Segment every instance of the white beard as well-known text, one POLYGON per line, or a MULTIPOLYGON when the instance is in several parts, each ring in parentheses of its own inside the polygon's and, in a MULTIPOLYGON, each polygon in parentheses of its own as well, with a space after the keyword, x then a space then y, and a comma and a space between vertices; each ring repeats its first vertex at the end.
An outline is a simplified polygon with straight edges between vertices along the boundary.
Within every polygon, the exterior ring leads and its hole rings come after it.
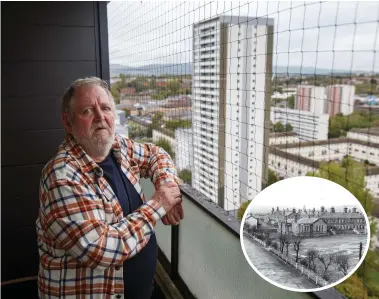
MULTIPOLYGON (((74 127, 73 130, 73 135, 76 141, 81 145, 84 150, 89 156, 93 158, 98 157, 106 157, 109 153, 112 147, 114 141, 115 135, 115 129, 111 134, 107 131, 107 137, 104 136, 105 132, 95 132, 96 127, 92 129, 91 128, 91 132, 89 136, 79 136, 74 133, 76 131, 74 127)), ((107 130, 110 130, 109 126, 103 124, 104 127, 107 127, 107 130)))

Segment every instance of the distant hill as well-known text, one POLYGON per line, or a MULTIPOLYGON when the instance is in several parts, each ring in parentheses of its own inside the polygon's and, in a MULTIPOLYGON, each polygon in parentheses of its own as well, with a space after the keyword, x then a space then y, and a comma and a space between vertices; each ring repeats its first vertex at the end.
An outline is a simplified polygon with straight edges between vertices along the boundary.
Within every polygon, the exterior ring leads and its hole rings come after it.
POLYGON ((125 66, 118 64, 110 64, 110 73, 111 77, 117 76, 121 73, 126 75, 141 76, 151 76, 156 75, 154 76, 167 75, 192 75, 192 63, 184 63, 182 64, 152 64, 144 66, 137 67, 133 67, 125 66))
MULTIPOLYGON (((154 76, 167 75, 192 75, 192 63, 183 63, 181 64, 152 64, 138 67, 134 67, 126 66, 118 64, 110 64, 110 73, 111 77, 117 76, 121 73, 126 75, 141 76, 149 76, 156 75, 154 76)), ((315 74, 320 75, 330 75, 332 71, 331 69, 315 68, 310 67, 292 66, 273 66, 273 73, 278 76, 291 75, 311 75, 315 74)), ((334 75, 339 74, 348 74, 351 72, 347 70, 333 70, 333 73, 334 75)))

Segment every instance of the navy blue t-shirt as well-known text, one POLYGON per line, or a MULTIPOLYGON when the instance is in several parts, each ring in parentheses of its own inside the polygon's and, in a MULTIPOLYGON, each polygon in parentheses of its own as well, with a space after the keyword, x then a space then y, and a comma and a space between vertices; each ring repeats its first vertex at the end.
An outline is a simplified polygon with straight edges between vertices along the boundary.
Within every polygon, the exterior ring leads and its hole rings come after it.
MULTIPOLYGON (((128 299, 150 299, 153 291, 153 280, 156 269, 157 257, 157 241, 154 233, 153 232, 147 245, 137 254, 133 257, 125 261, 123 266, 124 272, 124 290, 125 294, 128 299)), ((104 173, 104 177, 110 185, 121 205, 125 217, 126 216, 133 212, 143 204, 140 196, 130 181, 122 171, 120 166, 117 161, 112 151, 104 161, 98 164, 102 169, 104 173)))

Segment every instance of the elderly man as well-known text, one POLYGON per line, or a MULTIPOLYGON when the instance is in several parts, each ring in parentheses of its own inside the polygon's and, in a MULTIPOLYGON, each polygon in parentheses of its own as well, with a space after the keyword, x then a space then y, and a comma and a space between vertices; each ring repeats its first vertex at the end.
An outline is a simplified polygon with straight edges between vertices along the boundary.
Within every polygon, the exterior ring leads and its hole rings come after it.
POLYGON ((40 184, 40 205, 37 223, 37 232, 40 263, 38 278, 39 297, 44 298, 125 298, 146 299, 151 297, 157 257, 157 243, 154 231, 156 223, 160 220, 167 225, 177 225, 183 216, 179 186, 180 180, 177 176, 175 167, 170 157, 163 149, 151 144, 141 144, 123 138, 115 133, 115 103, 104 81, 94 77, 76 80, 65 94, 62 103, 62 119, 67 135, 56 154, 43 169, 40 184), (146 200, 142 192, 139 182, 142 177, 151 179, 155 186, 156 191, 151 200, 146 200))

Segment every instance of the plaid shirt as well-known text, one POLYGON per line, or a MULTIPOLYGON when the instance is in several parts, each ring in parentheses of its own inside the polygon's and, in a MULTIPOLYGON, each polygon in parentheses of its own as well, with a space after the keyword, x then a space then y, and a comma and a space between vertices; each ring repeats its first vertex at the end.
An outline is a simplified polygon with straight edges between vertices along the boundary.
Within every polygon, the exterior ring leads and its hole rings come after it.
POLYGON ((154 229, 156 222, 165 215, 165 209, 157 202, 152 200, 146 201, 139 183, 140 178, 151 178, 156 188, 169 181, 173 181, 180 184, 180 180, 177 176, 175 166, 167 153, 162 149, 152 144, 140 144, 116 135, 112 149, 123 172, 134 186, 144 203, 137 211, 124 217, 122 209, 112 189, 103 176, 103 171, 83 150, 69 134, 66 138, 55 156, 43 169, 40 184, 40 204, 39 213, 36 223, 40 263, 38 277, 39 298, 124 298, 123 261, 136 255, 147 243, 154 229))

